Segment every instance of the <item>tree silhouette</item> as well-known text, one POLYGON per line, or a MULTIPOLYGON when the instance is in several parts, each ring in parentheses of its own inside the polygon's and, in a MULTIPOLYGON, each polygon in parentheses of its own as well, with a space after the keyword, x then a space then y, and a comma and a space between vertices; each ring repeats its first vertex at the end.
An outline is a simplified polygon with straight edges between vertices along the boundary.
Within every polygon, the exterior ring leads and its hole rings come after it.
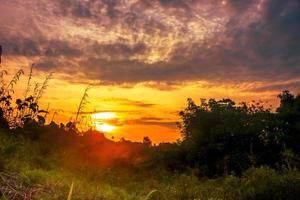
POLYGON ((143 138, 143 144, 149 147, 153 144, 152 143, 151 139, 147 136, 143 138))
POLYGON ((300 130, 300 96, 295 97, 286 90, 280 96, 281 104, 276 113, 265 108, 260 102, 249 104, 243 103, 237 104, 230 99, 224 99, 220 100, 210 99, 208 101, 202 100, 200 105, 196 105, 192 99, 188 99, 186 109, 180 112, 181 122, 178 124, 182 132, 183 140, 179 146, 185 155, 185 160, 180 159, 186 166, 197 167, 205 174, 211 176, 218 174, 228 175, 231 171, 240 174, 248 168, 252 166, 257 166, 266 165, 277 168, 282 167, 283 157, 288 155, 299 154, 300 130), (288 154, 283 152, 291 152, 288 154))

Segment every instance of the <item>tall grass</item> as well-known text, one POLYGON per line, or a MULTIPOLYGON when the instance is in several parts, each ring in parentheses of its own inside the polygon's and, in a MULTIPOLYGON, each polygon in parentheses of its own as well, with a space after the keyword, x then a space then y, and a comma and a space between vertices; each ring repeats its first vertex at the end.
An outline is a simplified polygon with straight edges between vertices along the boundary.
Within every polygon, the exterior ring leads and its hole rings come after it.
POLYGON ((86 87, 86 88, 80 102, 77 110, 75 119, 75 123, 78 123, 78 118, 80 114, 84 108, 88 103, 88 92, 91 88, 91 86, 90 86, 86 87))
POLYGON ((28 93, 29 93, 31 85, 31 81, 33 72, 33 68, 35 65, 36 64, 32 64, 30 68, 30 73, 29 74, 27 83, 25 92, 24 93, 24 98, 27 98, 28 93))
POLYGON ((6 93, 3 94, 7 94, 9 95, 10 93, 14 93, 14 87, 20 79, 21 76, 25 74, 24 73, 23 69, 19 69, 15 74, 7 86, 5 90, 6 93))
POLYGON ((158 190, 153 190, 151 191, 147 194, 145 198, 142 199, 145 200, 151 200, 152 198, 155 194, 159 194, 162 198, 164 200, 168 200, 163 193, 158 190))
POLYGON ((0 118, 2 127, 6 127, 12 129, 19 127, 23 127, 26 122, 31 121, 36 121, 42 124, 46 121, 45 120, 41 113, 46 113, 47 111, 40 109, 37 101, 41 98, 48 86, 49 81, 51 78, 53 73, 50 73, 46 78, 40 88, 38 83, 36 84, 32 94, 30 95, 31 88, 31 84, 34 64, 31 64, 30 70, 27 82, 25 89, 23 98, 18 98, 13 94, 15 93, 14 89, 24 74, 24 70, 20 69, 14 74, 11 80, 6 84, 3 77, 9 74, 6 70, 1 70, 0 73, 0 118))
POLYGON ((39 91, 35 97, 35 101, 37 104, 39 100, 45 92, 48 86, 48 84, 51 78, 52 78, 53 72, 50 72, 46 77, 40 89, 39 90, 39 91))
POLYGON ((72 182, 70 188, 68 195, 68 196, 67 200, 72 200, 72 196, 73 192, 74 182, 72 182))

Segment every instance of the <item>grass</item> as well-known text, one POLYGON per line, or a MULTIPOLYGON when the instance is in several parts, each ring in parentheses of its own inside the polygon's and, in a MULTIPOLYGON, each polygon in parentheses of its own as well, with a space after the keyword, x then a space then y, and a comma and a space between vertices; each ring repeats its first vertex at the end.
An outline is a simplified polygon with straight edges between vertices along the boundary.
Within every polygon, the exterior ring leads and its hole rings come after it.
POLYGON ((205 200, 274 200, 285 199, 289 200, 298 199, 300 192, 300 173, 296 170, 289 170, 278 172, 266 167, 248 169, 241 178, 233 175, 211 179, 195 176, 192 172, 188 173, 171 173, 158 168, 157 170, 149 171, 124 168, 117 169, 109 168, 98 168, 87 166, 72 169, 60 164, 58 161, 62 154, 54 154, 50 156, 46 156, 40 150, 43 145, 38 142, 25 139, 20 136, 9 136, 0 132, 0 178, 0 195, 2 199, 23 199, 24 195, 31 195, 31 199, 50 200, 93 200, 97 199, 102 200, 190 200, 198 199, 205 200), (16 195, 12 198, 11 194, 16 195))
POLYGON ((162 193, 158 190, 153 190, 147 194, 147 196, 142 200, 148 200, 152 199, 152 197, 156 194, 157 194, 161 195, 164 200, 168 200, 167 199, 163 193, 162 193))
POLYGON ((143 180, 136 181, 121 177, 116 177, 109 181, 107 178, 108 174, 102 174, 102 180, 91 180, 88 178, 82 177, 77 174, 73 174, 62 171, 55 171, 37 170, 27 171, 21 175, 24 185, 30 189, 37 188, 36 199, 70 199, 74 200, 85 199, 101 199, 106 200, 121 199, 125 200, 134 199, 140 200, 163 199, 161 200, 170 199, 178 200, 189 199, 234 199, 295 199, 299 193, 300 180, 298 172, 291 171, 280 174, 268 168, 253 169, 248 171, 242 179, 234 176, 229 176, 225 178, 213 179, 199 179, 191 175, 172 175, 163 179, 158 179, 155 177, 148 177, 143 180), (70 185, 70 179, 76 179, 70 185))
POLYGON ((68 196, 67 200, 71 200, 72 198, 73 190, 74 186, 74 182, 71 183, 73 184, 71 184, 68 196))

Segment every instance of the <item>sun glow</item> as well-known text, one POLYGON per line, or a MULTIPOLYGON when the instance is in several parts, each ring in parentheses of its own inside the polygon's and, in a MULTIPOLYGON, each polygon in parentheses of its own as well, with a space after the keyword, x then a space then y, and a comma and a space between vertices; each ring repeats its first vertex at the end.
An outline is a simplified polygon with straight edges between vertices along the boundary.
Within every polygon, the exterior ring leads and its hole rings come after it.
POLYGON ((93 122, 96 129, 97 130, 102 132, 109 133, 116 129, 117 128, 116 126, 111 124, 112 123, 107 123, 111 120, 116 119, 119 117, 115 114, 117 113, 109 112, 103 112, 99 113, 96 113, 92 115, 93 122))
POLYGON ((116 126, 115 126, 108 124, 97 124, 95 125, 97 130, 101 132, 109 133, 116 129, 116 126))
POLYGON ((111 112, 103 112, 99 113, 96 113, 92 115, 92 118, 95 120, 107 120, 117 118, 117 115, 115 113, 111 112))

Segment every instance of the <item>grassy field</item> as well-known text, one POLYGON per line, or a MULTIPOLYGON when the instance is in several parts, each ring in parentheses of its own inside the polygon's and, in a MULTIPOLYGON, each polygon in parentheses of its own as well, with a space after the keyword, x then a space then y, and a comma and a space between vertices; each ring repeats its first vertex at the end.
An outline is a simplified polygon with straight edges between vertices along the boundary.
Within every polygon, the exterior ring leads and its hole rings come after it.
POLYGON ((28 140, 21 136, 16 136, 0 131, 0 193, 3 199, 47 199, 51 200, 72 199, 78 199, 86 200, 90 199, 113 200, 124 199, 128 200, 135 199, 167 199, 182 200, 197 199, 205 200, 246 199, 298 199, 300 192, 300 173, 295 170, 285 170, 281 172, 277 172, 272 169, 266 167, 254 168, 247 170, 240 178, 233 175, 216 178, 208 178, 196 176, 193 170, 182 173, 169 172, 162 169, 144 170, 139 168, 117 167, 99 167, 84 165, 74 168, 70 168, 66 165, 62 165, 60 161, 61 153, 55 153, 47 155, 43 150, 41 143, 34 140, 28 140))

